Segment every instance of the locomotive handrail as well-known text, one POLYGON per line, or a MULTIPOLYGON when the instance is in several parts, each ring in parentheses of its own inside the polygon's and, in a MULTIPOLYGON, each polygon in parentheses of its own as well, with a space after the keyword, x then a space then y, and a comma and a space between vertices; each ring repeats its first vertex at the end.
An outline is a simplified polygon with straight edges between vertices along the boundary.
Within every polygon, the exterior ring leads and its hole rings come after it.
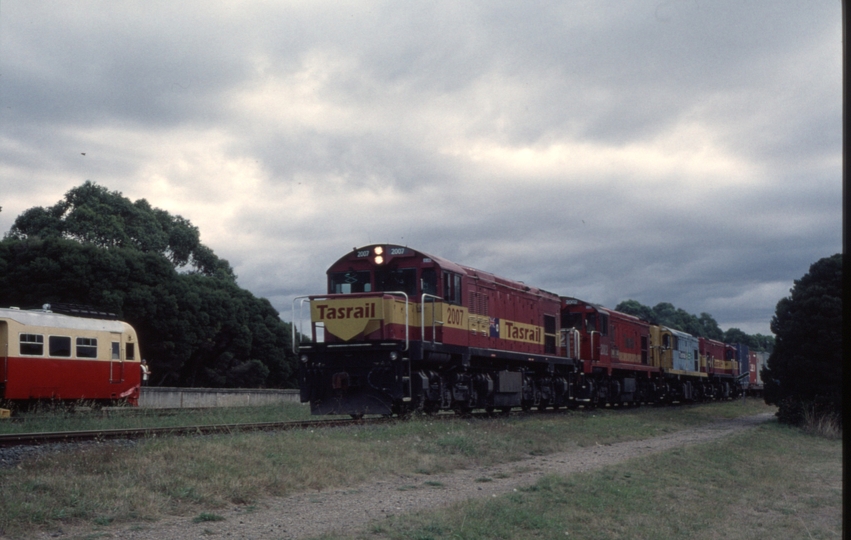
POLYGON ((292 335, 293 353, 298 355, 300 346, 302 342, 303 333, 298 332, 298 328, 300 328, 303 321, 303 306, 305 300, 310 300, 311 296, 300 296, 293 298, 292 305, 292 335), (299 310, 299 316, 296 320, 295 308, 296 301, 300 301, 299 310), (298 335, 302 336, 297 339, 298 335))
POLYGON ((443 301, 443 298, 438 296, 426 293, 423 292, 421 302, 422 309, 421 324, 421 339, 425 342, 425 307, 427 296, 432 305, 432 344, 436 343, 436 323, 438 323, 442 326, 446 322, 442 321, 437 321, 434 312, 435 304, 435 300, 443 301))
POLYGON ((564 345, 566 351, 566 355, 569 355, 571 351, 567 350, 572 343, 573 346, 573 356, 569 358, 579 359, 581 352, 581 333, 575 328, 571 328, 567 329, 563 328, 560 333, 565 336, 564 345), (573 340, 568 337, 569 333, 573 335, 573 340))
POLYGON ((382 294, 389 295, 399 295, 404 297, 405 303, 405 347, 404 351, 409 351, 409 301, 407 293, 400 291, 383 291, 382 294))
MULTIPOLYGON (((595 359, 595 351, 593 337, 595 333, 601 336, 602 335, 600 331, 592 330, 589 332, 590 344, 590 358, 593 362, 595 359)), ((599 352, 597 354, 596 360, 599 361, 601 360, 601 356, 599 352)), ((601 338, 598 341, 601 347, 601 338)))

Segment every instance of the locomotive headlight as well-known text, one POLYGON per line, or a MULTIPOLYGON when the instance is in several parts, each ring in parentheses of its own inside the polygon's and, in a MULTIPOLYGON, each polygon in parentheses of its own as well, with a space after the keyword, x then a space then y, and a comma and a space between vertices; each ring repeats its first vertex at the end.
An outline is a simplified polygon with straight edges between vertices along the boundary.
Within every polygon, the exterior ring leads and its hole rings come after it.
POLYGON ((374 259, 375 264, 379 265, 383 264, 384 261, 383 256, 379 255, 377 255, 374 259))
POLYGON ((389 357, 391 361, 396 361, 398 358, 399 357, 398 352, 394 351, 392 351, 391 353, 390 351, 389 357))
POLYGON ((382 246, 378 246, 374 248, 374 251, 375 255, 382 255, 384 250, 382 246))
POLYGON ((303 363, 307 363, 309 359, 308 355, 304 354, 300 356, 300 361, 303 363))

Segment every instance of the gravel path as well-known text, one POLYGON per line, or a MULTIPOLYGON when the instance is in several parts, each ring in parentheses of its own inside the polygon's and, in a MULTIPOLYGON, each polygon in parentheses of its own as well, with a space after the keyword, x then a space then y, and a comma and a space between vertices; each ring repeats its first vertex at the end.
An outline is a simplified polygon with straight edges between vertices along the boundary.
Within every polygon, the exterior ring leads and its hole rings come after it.
POLYGON ((567 452, 536 457, 491 467, 462 470, 442 475, 411 475, 385 479, 348 488, 306 493, 288 497, 269 499, 249 513, 242 506, 215 512, 225 520, 193 524, 192 517, 167 518, 152 524, 126 525, 97 529, 96 534, 91 527, 42 534, 39 538, 64 538, 89 537, 93 534, 122 539, 153 540, 213 537, 233 539, 301 539, 341 530, 351 531, 364 527, 373 520, 389 516, 433 508, 472 498, 496 496, 533 483, 547 474, 566 475, 598 469, 608 465, 674 448, 709 442, 750 428, 774 417, 773 413, 764 413, 642 440, 580 448, 567 452), (487 482, 475 481, 483 478, 491 479, 487 482))

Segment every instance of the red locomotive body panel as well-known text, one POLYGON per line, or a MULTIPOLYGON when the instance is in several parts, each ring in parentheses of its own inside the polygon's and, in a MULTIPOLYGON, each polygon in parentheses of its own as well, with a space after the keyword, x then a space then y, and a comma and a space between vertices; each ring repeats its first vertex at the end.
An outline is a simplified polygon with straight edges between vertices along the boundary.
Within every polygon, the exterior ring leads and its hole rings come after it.
POLYGON ((701 337, 699 340, 699 349, 701 361, 701 370, 711 375, 720 374, 725 374, 729 372, 729 360, 727 360, 726 346, 723 342, 701 337))
POLYGON ((562 326, 566 345, 569 351, 579 351, 579 357, 583 363, 583 372, 590 373, 596 369, 603 369, 610 375, 613 370, 625 370, 657 373, 658 369, 649 364, 649 351, 650 327, 649 323, 631 315, 611 310, 573 298, 562 297, 562 326), (579 345, 575 346, 577 338, 579 345))

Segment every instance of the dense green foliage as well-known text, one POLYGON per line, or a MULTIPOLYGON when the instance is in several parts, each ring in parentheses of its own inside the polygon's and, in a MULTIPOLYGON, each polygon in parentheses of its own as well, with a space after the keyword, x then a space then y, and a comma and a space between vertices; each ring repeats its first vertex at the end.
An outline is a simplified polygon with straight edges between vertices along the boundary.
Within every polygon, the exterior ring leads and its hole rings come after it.
POLYGON ((702 337, 730 343, 744 343, 752 350, 769 351, 774 347, 774 337, 760 334, 750 335, 737 328, 731 328, 723 332, 714 318, 709 313, 702 313, 698 316, 693 315, 666 302, 660 303, 651 308, 633 300, 627 300, 618 304, 614 310, 638 317, 653 324, 662 325, 688 333, 694 336, 702 337))
POLYGON ((239 287, 230 266, 200 242, 199 232, 188 220, 151 207, 144 199, 132 203, 117 193, 88 182, 68 192, 63 200, 51 208, 33 208, 20 215, 0 245, 0 306, 40 307, 44 303, 84 304, 114 313, 137 328, 142 352, 153 369, 152 382, 157 385, 231 387, 284 387, 294 385, 294 366, 289 325, 283 322, 269 302, 239 287))
POLYGON ((811 419, 806 416, 835 415, 841 422, 842 386, 842 255, 838 254, 817 261, 811 266, 809 272, 794 283, 790 296, 779 301, 770 327, 776 335, 776 346, 761 374, 765 384, 765 403, 779 405, 779 418, 786 423, 799 424, 811 419))

